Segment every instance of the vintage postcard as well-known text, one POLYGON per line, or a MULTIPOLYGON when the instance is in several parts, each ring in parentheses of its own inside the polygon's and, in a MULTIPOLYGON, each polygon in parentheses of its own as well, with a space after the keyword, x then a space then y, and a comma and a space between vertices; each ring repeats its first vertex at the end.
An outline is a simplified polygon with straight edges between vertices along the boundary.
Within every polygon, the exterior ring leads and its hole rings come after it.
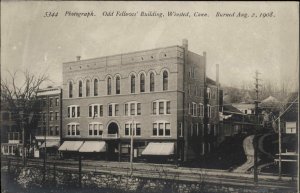
POLYGON ((32 192, 105 192, 190 193, 194 192, 207 193, 249 192, 254 193, 295 193, 299 191, 299 124, 298 120, 299 96, 299 2, 197 2, 93 1, 1 1, 1 174, 1 193, 32 192))

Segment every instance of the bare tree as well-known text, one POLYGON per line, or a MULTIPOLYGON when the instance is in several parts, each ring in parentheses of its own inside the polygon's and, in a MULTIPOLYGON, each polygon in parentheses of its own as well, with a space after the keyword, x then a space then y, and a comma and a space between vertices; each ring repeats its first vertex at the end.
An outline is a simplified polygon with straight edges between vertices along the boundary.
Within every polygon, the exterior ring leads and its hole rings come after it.
POLYGON ((16 71, 12 73, 8 71, 8 76, 5 80, 1 79, 1 100, 2 104, 6 104, 7 110, 11 112, 13 116, 13 119, 19 126, 20 131, 23 131, 23 145, 25 146, 31 134, 31 128, 34 128, 35 120, 36 115, 37 117, 38 107, 39 107, 37 97, 37 92, 42 84, 47 80, 48 80, 48 76, 44 74, 38 75, 31 73, 28 70, 24 72, 16 71))

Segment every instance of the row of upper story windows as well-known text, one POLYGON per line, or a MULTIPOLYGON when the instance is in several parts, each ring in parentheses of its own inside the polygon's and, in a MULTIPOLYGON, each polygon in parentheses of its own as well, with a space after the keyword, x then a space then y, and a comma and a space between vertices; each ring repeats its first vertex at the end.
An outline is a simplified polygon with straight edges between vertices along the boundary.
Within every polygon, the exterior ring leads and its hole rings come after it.
MULTIPOLYGON (((145 78, 146 80, 145 74, 141 73, 139 76, 139 92, 142 93, 146 92, 145 85, 145 78)), ((163 85, 163 91, 164 91, 168 90, 169 72, 165 70, 163 73, 162 79, 163 85)), ((149 78, 149 91, 154 93, 155 89, 155 74, 151 71, 149 78)), ((136 75, 132 74, 131 76, 130 74, 130 93, 134 94, 135 92, 136 94, 136 75)), ((116 76, 115 79, 115 94, 121 94, 121 80, 120 76, 116 76)), ((106 94, 108 95, 112 95, 112 78, 108 77, 106 81, 106 94)), ((99 83, 98 79, 94 79, 92 85, 93 83, 93 96, 98 96, 99 94, 99 83)), ((91 84, 90 80, 86 80, 85 83, 85 96, 87 97, 91 96, 91 84)), ((78 84, 78 97, 83 97, 83 81, 79 79, 78 84)), ((69 81, 68 86, 69 98, 73 98, 74 94, 73 83, 69 81)))
POLYGON ((49 136, 59 136, 60 132, 59 126, 54 126, 50 125, 49 128, 49 129, 47 132, 46 126, 42 127, 38 127, 35 134, 38 136, 40 135, 44 135, 47 134, 49 136))
MULTIPOLYGON (((187 91, 189 95, 197 96, 201 97, 205 97, 203 95, 203 89, 204 91, 203 87, 199 87, 195 85, 189 84, 188 87, 188 91, 187 91)), ((211 88, 208 87, 206 90, 206 93, 207 99, 216 99, 216 91, 211 89, 211 88)))
MULTIPOLYGON (((164 115, 171 114, 171 102, 167 100, 157 100, 152 102, 152 114, 155 115, 164 115)), ((127 116, 134 116, 141 115, 142 113, 142 105, 140 102, 132 101, 124 104, 124 115, 127 116)), ((97 117, 102 117, 104 116, 104 112, 103 105, 101 104, 92 104, 88 106, 88 117, 94 118, 97 117)), ((120 116, 120 108, 119 104, 115 103, 111 103, 107 105, 107 115, 110 116, 120 116)), ((80 117, 80 106, 78 105, 71 105, 67 107, 68 111, 68 118, 75 118, 80 117)))
MULTIPOLYGON (((171 136, 171 125, 169 122, 163 121, 153 122, 152 135, 153 136, 159 136, 163 137, 167 136, 171 136)), ((127 122, 124 127, 124 136, 128 136, 128 137, 132 135, 135 136, 141 136, 142 134, 142 130, 141 123, 137 122, 131 123, 133 122, 127 122)), ((103 124, 99 122, 92 122, 94 123, 89 123, 88 128, 88 135, 91 136, 102 136, 103 132, 103 124)), ((80 136, 80 124, 78 123, 69 123, 67 126, 67 136, 80 136)))
MULTIPOLYGON (((52 121, 56 120, 60 120, 59 113, 60 112, 56 112, 50 111, 49 114, 49 120, 52 121)), ((39 120, 42 121, 46 121, 47 115, 47 113, 45 112, 40 112, 39 115, 39 120)))
MULTIPOLYGON (((189 127, 189 135, 192 136, 199 136, 201 135, 203 137, 205 134, 204 128, 204 124, 198 123, 191 123, 189 127), (201 133, 200 132, 201 129, 201 133)), ((218 126, 216 125, 207 124, 207 134, 209 135, 214 134, 212 135, 217 136, 218 132, 218 126)))
MULTIPOLYGON (((189 114, 195 117, 199 116, 200 117, 204 117, 204 105, 201 103, 198 104, 194 102, 190 103, 188 103, 188 114, 189 114)), ((213 113, 212 112, 213 107, 208 104, 207 107, 207 117, 210 118, 211 118, 213 113)))
MULTIPOLYGON (((49 100, 49 107, 58 107, 60 105, 60 101, 59 97, 50 97, 49 100)), ((47 99, 45 98, 41 98, 39 99, 40 101, 40 107, 46 107, 47 105, 47 99)))

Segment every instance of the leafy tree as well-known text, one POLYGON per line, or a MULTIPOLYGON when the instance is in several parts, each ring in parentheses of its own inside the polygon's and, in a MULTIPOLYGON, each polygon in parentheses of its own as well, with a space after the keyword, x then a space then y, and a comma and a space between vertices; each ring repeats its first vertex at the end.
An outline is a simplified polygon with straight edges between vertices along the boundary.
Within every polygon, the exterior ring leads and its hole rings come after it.
POLYGON ((38 75, 31 73, 28 70, 24 72, 16 71, 12 73, 8 71, 7 75, 9 76, 5 79, 1 79, 1 102, 6 105, 8 111, 12 112, 13 120, 20 126, 19 130, 24 132, 25 139, 23 143, 26 147, 26 142, 28 142, 32 127, 35 128, 36 118, 38 110, 39 105, 38 104, 37 96, 37 92, 43 83, 48 80, 48 76, 44 74, 38 75))

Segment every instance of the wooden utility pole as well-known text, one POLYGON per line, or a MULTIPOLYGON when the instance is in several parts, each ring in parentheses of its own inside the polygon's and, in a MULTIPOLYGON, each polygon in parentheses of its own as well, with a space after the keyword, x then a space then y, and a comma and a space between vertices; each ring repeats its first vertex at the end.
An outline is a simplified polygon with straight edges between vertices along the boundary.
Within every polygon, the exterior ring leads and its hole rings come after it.
POLYGON ((130 142, 130 175, 134 174, 133 173, 133 139, 134 123, 133 116, 132 119, 132 126, 130 128, 131 141, 130 142))
POLYGON ((279 146, 279 163, 278 167, 280 168, 278 168, 279 170, 278 169, 279 175, 279 179, 281 179, 282 171, 282 154, 281 143, 282 145, 281 136, 281 122, 280 118, 281 114, 279 114, 278 125, 278 130, 279 144, 278 142, 279 146))
POLYGON ((259 87, 259 80, 258 75, 260 74, 257 70, 255 73, 255 88, 256 94, 255 107, 256 123, 255 132, 253 140, 254 154, 254 183, 257 184, 258 182, 258 177, 257 164, 258 150, 257 137, 257 133, 259 129, 259 118, 258 107, 259 99, 258 101, 259 87))
POLYGON ((81 155, 78 151, 79 160, 78 165, 79 163, 79 175, 78 173, 79 179, 78 178, 79 181, 79 186, 81 189, 82 185, 82 162, 81 164, 82 160, 81 155))
POLYGON ((44 149, 44 167, 43 171, 44 169, 43 174, 43 181, 45 184, 46 177, 45 179, 46 173, 46 155, 47 157, 46 153, 47 155, 46 146, 46 126, 45 119, 43 123, 44 129, 44 146, 45 144, 44 149))

